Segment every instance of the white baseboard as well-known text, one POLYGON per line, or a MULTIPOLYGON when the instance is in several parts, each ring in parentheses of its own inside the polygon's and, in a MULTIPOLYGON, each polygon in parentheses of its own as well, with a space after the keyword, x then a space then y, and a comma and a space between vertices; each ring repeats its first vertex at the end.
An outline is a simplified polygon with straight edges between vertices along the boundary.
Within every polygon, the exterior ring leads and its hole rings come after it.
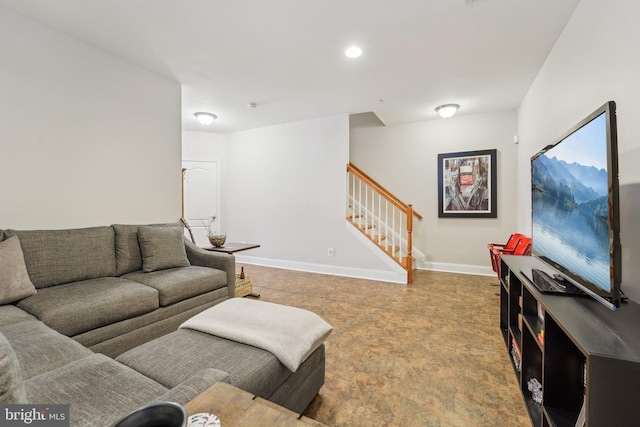
MULTIPOLYGON (((320 264, 248 256, 235 254, 236 261, 240 263, 309 272, 371 280, 403 284, 406 284, 406 275, 388 271, 375 270, 320 264)), ((426 270, 485 276, 495 276, 496 274, 490 267, 448 263, 429 262, 421 260, 417 262, 415 268, 421 270, 426 270)))
POLYGON ((487 276, 496 276, 496 274, 491 267, 485 266, 471 265, 435 262, 430 262, 422 260, 416 262, 415 269, 438 271, 465 274, 487 276))
POLYGON ((293 270, 347 277, 387 282, 403 284, 406 284, 406 272, 400 274, 390 271, 373 270, 339 266, 291 261, 241 255, 235 254, 236 261, 241 263, 293 270))

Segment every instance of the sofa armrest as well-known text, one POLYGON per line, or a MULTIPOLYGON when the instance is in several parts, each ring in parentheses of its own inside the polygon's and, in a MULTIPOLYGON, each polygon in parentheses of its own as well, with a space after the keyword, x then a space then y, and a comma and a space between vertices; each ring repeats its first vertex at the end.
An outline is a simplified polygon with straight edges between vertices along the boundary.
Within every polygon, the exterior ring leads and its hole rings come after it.
POLYGON ((218 382, 223 382, 230 383, 230 376, 226 372, 212 368, 207 368, 198 372, 194 375, 177 385, 160 396, 155 400, 156 402, 167 401, 175 402, 181 405, 185 405, 214 384, 218 382))
POLYGON ((227 282, 229 298, 233 298, 235 295, 235 283, 236 279, 235 272, 235 258, 233 255, 229 254, 214 252, 205 250, 190 242, 185 237, 184 242, 186 251, 189 262, 193 265, 212 268, 225 271, 227 276, 227 282))

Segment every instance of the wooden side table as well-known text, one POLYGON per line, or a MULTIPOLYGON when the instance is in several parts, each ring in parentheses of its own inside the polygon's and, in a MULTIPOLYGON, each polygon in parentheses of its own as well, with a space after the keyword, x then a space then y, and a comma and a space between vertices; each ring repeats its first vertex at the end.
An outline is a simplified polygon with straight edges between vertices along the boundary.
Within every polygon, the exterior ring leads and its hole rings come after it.
POLYGON ((202 248, 209 251, 220 252, 230 254, 250 249, 259 248, 261 244, 247 243, 242 243, 228 242, 221 247, 206 246, 202 248))
POLYGON ((292 411, 240 389, 227 383, 218 382, 186 404, 185 408, 189 416, 199 413, 214 413, 220 420, 223 427, 253 427, 257 425, 287 427, 307 427, 312 426, 321 427, 325 425, 307 417, 301 416, 292 411))
MULTIPOLYGON (((229 254, 233 254, 237 252, 243 251, 260 247, 260 244, 250 243, 244 243, 228 242, 221 247, 207 246, 202 248, 209 251, 226 253, 229 254)), ((260 298, 260 294, 253 292, 246 295, 257 298, 260 298)))

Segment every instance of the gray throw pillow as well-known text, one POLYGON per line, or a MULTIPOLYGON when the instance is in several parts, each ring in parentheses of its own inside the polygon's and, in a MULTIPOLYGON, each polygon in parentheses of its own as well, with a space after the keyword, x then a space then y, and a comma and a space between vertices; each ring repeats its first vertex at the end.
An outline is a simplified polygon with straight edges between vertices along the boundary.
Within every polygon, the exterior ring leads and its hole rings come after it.
POLYGON ((113 224, 112 227, 115 233, 116 272, 116 275, 119 276, 142 269, 142 260, 140 247, 137 235, 138 227, 143 226, 166 227, 183 227, 180 223, 176 222, 172 223, 128 225, 124 224, 113 224))
POLYGON ((0 404, 25 404, 27 401, 20 365, 14 352, 10 344, 2 333, 0 333, 0 404))
POLYGON ((171 268, 190 266, 190 264, 187 257, 183 239, 183 232, 182 227, 144 226, 138 227, 138 240, 142 257, 142 270, 146 273, 171 268))
POLYGON ((0 242, 0 304, 5 304, 20 300, 36 293, 36 289, 29 277, 25 263, 23 253, 20 242, 17 236, 13 236, 4 241, 0 242))

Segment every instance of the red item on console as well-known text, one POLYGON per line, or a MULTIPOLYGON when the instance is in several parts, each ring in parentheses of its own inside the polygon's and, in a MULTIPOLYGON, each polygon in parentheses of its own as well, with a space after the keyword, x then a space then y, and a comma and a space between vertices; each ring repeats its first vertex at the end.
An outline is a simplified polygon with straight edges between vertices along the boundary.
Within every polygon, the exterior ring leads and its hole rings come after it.
POLYGON ((487 246, 489 250, 492 264, 493 271, 497 273, 498 277, 500 277, 500 257, 502 254, 511 255, 531 255, 531 238, 521 233, 515 233, 510 236, 507 242, 503 244, 493 243, 489 243, 487 246))

